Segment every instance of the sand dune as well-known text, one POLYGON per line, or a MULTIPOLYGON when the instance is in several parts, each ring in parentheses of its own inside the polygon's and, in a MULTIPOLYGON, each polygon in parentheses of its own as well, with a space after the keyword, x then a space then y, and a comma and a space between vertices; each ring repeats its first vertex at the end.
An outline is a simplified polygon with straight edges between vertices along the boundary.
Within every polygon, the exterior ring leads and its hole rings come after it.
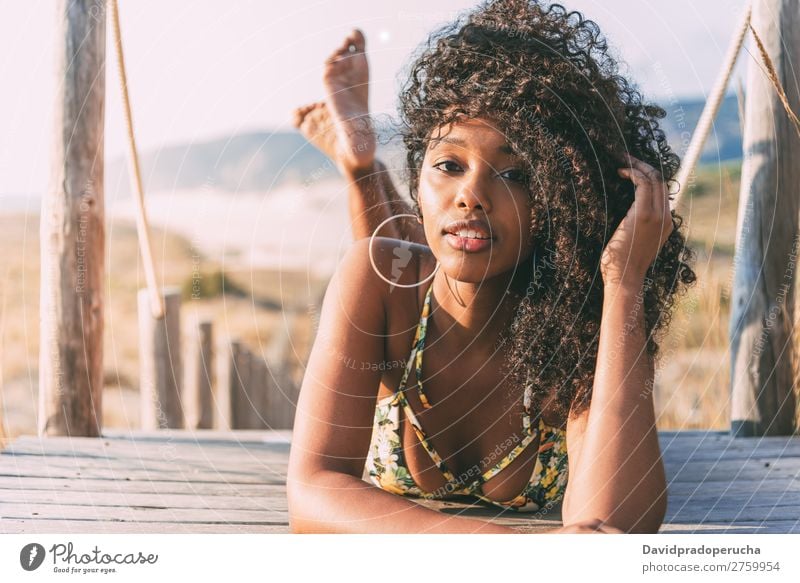
MULTIPOLYGON (((174 232, 186 238, 202 253, 219 261, 229 268, 243 266, 307 271, 318 277, 330 276, 352 240, 350 229, 345 184, 335 179, 308 186, 298 185, 283 187, 267 193, 217 191, 209 188, 148 193, 146 200, 148 218, 151 224, 174 232)), ((108 202, 107 214, 110 220, 134 220, 135 210, 133 198, 108 202)))

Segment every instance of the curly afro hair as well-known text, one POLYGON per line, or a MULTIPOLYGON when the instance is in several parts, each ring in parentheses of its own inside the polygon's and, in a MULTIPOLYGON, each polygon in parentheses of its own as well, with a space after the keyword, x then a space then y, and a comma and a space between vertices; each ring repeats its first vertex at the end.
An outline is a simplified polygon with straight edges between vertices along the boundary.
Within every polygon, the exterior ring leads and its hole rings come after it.
MULTIPOLYGON (((462 118, 491 117, 525 166, 530 200, 530 227, 535 253, 525 261, 530 283, 500 344, 505 344, 506 373, 516 388, 533 383, 534 408, 546 403, 564 419, 571 409, 580 414, 590 402, 596 363, 604 290, 599 268, 602 251, 634 201, 634 184, 616 174, 625 151, 658 169, 672 191, 680 158, 671 150, 657 120, 666 116, 662 107, 644 102, 641 93, 622 76, 596 23, 558 4, 546 5, 535 0, 491 0, 431 34, 415 56, 400 95, 400 130, 406 149, 410 195, 418 215, 417 188, 422 161, 434 130, 462 118)), ((681 217, 672 210, 673 230, 647 274, 642 291, 648 355, 656 359, 660 334, 667 327, 677 295, 697 279, 690 266, 695 253, 686 246, 681 217)), ((512 396, 518 400, 521 391, 517 388, 512 396)))

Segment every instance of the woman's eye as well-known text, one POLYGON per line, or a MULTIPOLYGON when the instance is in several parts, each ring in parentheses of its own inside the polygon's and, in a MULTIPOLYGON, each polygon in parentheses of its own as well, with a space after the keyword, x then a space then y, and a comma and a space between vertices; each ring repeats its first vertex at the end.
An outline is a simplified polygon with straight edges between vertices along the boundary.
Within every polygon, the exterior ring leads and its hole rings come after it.
POLYGON ((521 170, 517 169, 511 169, 501 173, 501 177, 505 179, 511 180, 517 182, 524 182, 525 176, 521 170))
POLYGON ((456 163, 450 160, 445 160, 434 165, 434 169, 435 168, 439 169, 445 172, 456 172, 460 170, 460 166, 456 163))

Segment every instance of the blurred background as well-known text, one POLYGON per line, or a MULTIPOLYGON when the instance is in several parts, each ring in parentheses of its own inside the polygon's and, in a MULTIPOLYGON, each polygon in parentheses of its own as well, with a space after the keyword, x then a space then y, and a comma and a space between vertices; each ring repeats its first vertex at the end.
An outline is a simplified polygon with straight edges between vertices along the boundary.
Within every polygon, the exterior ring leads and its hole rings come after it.
MULTIPOLYGON (((216 334, 236 336, 257 351, 292 316, 289 334, 295 382, 301 379, 324 289, 339 259, 351 242, 345 184, 331 163, 290 125, 293 108, 322 98, 322 63, 354 26, 365 32, 370 70, 370 106, 373 113, 394 115, 396 95, 409 57, 430 31, 476 4, 469 0, 406 0, 401 3, 296 0, 288 4, 245 0, 176 2, 126 1, 120 5, 129 86, 160 282, 182 289, 184 310, 213 320, 216 334)), ((39 208, 47 185, 55 90, 55 8, 49 0, 0 1, 0 170, 0 403, 7 437, 36 433, 39 327, 39 208)), ((697 260, 698 283, 678 308, 662 347, 665 357, 655 380, 659 429, 729 428, 729 379, 728 320, 742 147, 737 93, 726 96, 702 157, 695 190, 680 203, 697 260)), ((674 149, 682 155, 734 32, 742 1, 571 0, 566 6, 597 22, 623 63, 622 71, 636 82, 648 100, 657 102, 669 113, 663 124, 674 149)), ((134 209, 127 171, 125 131, 116 65, 109 60, 106 72, 106 281, 104 427, 138 427, 139 377, 136 291, 145 286, 133 220, 134 209)), ((731 90, 743 83, 746 66, 753 58, 748 43, 734 73, 731 90)), ((388 142, 378 154, 400 176, 398 147, 388 142)), ((107 55, 113 55, 109 26, 107 55)))

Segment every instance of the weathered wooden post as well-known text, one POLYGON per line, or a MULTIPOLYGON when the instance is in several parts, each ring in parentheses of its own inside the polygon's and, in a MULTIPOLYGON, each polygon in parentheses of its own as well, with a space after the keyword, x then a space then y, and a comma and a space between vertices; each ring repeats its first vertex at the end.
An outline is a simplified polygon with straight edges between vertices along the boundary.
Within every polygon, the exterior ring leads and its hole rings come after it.
POLYGON ((106 36, 104 0, 59 0, 56 5, 58 16, 56 68, 58 81, 55 96, 55 125, 49 187, 43 199, 40 230, 41 244, 39 396, 38 433, 44 435, 99 436, 101 429, 103 374, 103 291, 105 235, 104 224, 104 157, 105 47, 106 36))
POLYGON ((231 429, 230 403, 230 360, 229 353, 233 339, 226 338, 218 340, 214 355, 214 374, 216 382, 214 393, 214 421, 213 425, 214 429, 223 430, 227 431, 231 429))
MULTIPOLYGON (((730 332, 731 350, 731 433, 738 436, 790 435, 797 427, 792 368, 794 349, 792 342, 796 257, 798 246, 798 202, 800 194, 800 138, 789 119, 757 50, 753 49, 754 60, 749 65, 745 111, 744 152, 738 220, 730 332)), ((765 45, 793 110, 800 111, 800 88, 796 71, 800 58, 800 0, 761 0, 753 3, 751 24, 765 45)))
POLYGON ((247 429, 268 429, 267 417, 268 413, 268 393, 269 373, 266 362, 260 352, 253 352, 248 349, 247 376, 241 390, 239 401, 239 422, 236 428, 247 429))
POLYGON ((185 416, 185 427, 189 429, 213 429, 213 402, 214 352, 212 322, 208 320, 198 320, 192 322, 186 333, 186 350, 185 355, 183 400, 185 416))
POLYGON ((141 420, 142 428, 147 430, 183 427, 183 415, 181 399, 182 371, 180 312, 181 297, 179 287, 167 287, 162 290, 163 303, 165 310, 162 318, 155 318, 152 312, 150 293, 148 289, 141 289, 138 293, 140 380, 141 420))
POLYGON ((250 373, 250 387, 247 392, 252 402, 250 410, 250 429, 267 429, 268 397, 269 370, 260 350, 252 353, 250 373))
POLYGON ((270 341, 266 357, 268 369, 265 373, 266 377, 266 418, 268 429, 292 429, 294 416, 299 390, 299 386, 290 375, 292 354, 291 345, 291 332, 294 328, 295 318, 294 314, 286 313, 286 324, 277 328, 270 341))
POLYGON ((234 410, 235 396, 238 390, 237 386, 240 382, 240 374, 237 364, 242 358, 240 354, 244 348, 238 339, 226 337, 219 342, 216 352, 216 361, 215 365, 217 385, 217 389, 215 393, 215 428, 228 431, 235 428, 234 410))

